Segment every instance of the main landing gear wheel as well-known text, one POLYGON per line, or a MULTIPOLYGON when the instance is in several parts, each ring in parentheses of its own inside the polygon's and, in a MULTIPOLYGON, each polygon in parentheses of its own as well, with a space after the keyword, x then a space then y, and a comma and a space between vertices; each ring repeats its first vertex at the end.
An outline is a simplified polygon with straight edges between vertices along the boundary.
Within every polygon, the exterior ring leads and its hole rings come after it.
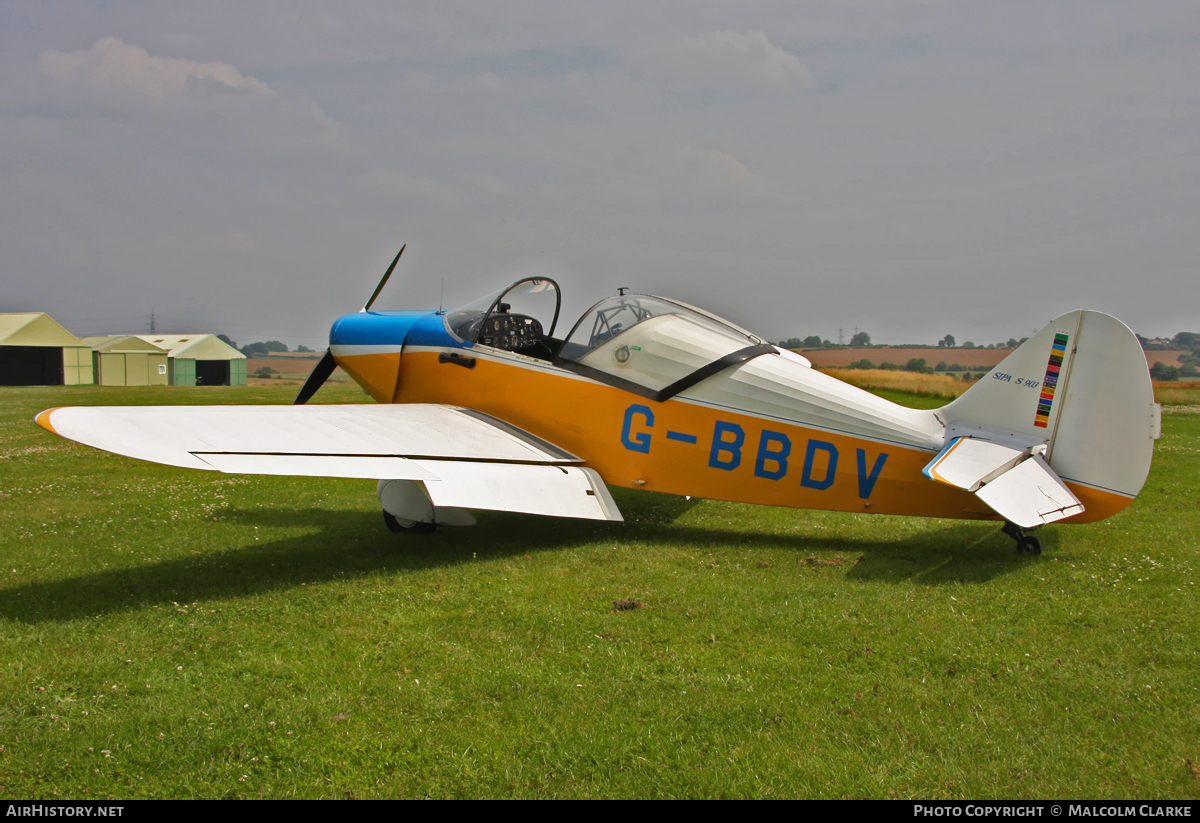
POLYGON ((1042 544, 1038 537, 1028 534, 1020 527, 1010 521, 1006 521, 1002 531, 1016 541, 1018 554, 1042 555, 1042 544))
POLYGON ((402 534, 428 534, 434 532, 437 528, 436 524, 432 523, 412 521, 407 521, 409 525, 403 523, 387 511, 383 511, 383 518, 390 532, 402 534))

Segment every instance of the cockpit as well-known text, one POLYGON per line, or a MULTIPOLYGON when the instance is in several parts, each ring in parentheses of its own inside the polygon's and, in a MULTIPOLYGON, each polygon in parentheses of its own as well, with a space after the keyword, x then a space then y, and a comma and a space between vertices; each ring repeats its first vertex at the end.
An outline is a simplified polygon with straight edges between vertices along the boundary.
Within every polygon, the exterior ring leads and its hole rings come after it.
POLYGON ((623 294, 600 301, 589 309, 562 339, 554 337, 561 307, 561 297, 557 283, 547 278, 527 278, 444 316, 447 330, 465 344, 493 347, 550 362, 554 365, 652 399, 664 400, 724 369, 762 354, 776 353, 776 349, 748 331, 691 305, 655 296, 623 294))
POLYGON ((445 320, 447 330, 458 339, 473 346, 481 345, 552 361, 562 343, 553 337, 561 307, 561 296, 557 283, 547 278, 526 278, 506 288, 492 293, 446 315, 445 320))

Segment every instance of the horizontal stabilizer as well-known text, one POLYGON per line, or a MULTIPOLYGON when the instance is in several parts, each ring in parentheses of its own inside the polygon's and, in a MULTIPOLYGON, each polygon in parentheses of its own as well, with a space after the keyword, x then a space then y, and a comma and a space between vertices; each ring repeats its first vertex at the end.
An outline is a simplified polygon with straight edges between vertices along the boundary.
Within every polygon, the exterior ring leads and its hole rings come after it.
POLYGON ((999 515, 1023 528, 1031 528, 1084 512, 1083 505, 1051 469, 1041 454, 974 437, 957 437, 923 469, 923 473, 931 479, 973 492, 999 515))
POLYGON ((922 470, 926 477, 974 492, 983 484, 988 482, 1016 465, 1027 453, 1022 450, 1006 445, 972 437, 957 437, 932 461, 922 470))

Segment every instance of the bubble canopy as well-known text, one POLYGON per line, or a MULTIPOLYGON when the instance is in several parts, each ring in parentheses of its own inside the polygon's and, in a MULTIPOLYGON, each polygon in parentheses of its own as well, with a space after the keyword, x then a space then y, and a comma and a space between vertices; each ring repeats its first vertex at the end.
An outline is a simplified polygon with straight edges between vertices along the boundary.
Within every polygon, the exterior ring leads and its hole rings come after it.
POLYGON ((656 400, 664 400, 729 367, 762 354, 776 353, 775 348, 751 333, 698 308, 676 301, 648 295, 622 295, 604 300, 592 307, 571 330, 555 361, 556 365, 656 400))
POLYGON ((561 306, 561 295, 556 281, 530 276, 449 313, 444 317, 446 331, 469 346, 485 346, 547 361, 558 367, 660 402, 728 368, 763 354, 778 354, 776 348, 742 328, 694 306, 650 295, 621 295, 600 301, 585 313, 563 341, 553 337, 561 306))

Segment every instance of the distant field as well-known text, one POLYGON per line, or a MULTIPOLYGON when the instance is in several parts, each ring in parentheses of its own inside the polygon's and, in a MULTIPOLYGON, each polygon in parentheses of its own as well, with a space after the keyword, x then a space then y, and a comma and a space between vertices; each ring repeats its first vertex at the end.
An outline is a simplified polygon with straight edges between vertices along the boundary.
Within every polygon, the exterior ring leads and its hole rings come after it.
POLYGON ((281 373, 301 373, 307 375, 314 367, 320 358, 298 357, 253 357, 247 359, 247 371, 250 375, 264 366, 272 368, 281 373))
POLYGON ((1190 354, 1190 352, 1182 351, 1145 351, 1148 364, 1152 366, 1155 362, 1162 362, 1167 365, 1176 366, 1180 366, 1179 356, 1183 354, 1190 354))
POLYGON ((322 356, 323 352, 272 352, 269 357, 276 358, 299 360, 307 359, 316 360, 322 356))
MULTIPOLYGON (((861 388, 876 392, 899 392, 910 397, 934 398, 947 402, 962 394, 978 381, 966 382, 946 374, 927 374, 911 372, 870 369, 820 369, 825 373, 861 388)), ((1179 381, 1175 382, 1154 382, 1155 401, 1163 404, 1175 406, 1200 404, 1200 382, 1179 381)), ((895 402, 906 402, 902 399, 895 402)))
MULTIPOLYGON (((958 364, 969 369, 991 369, 1013 350, 987 349, 901 348, 869 347, 865 348, 823 349, 795 349, 819 368, 833 368, 844 367, 863 358, 877 365, 887 362, 902 366, 912 358, 924 358, 929 366, 936 366, 938 362, 944 361, 949 365, 958 364)), ((1180 365, 1178 358, 1182 351, 1147 351, 1146 355, 1148 366, 1159 361, 1176 366, 1180 365)))
MULTIPOLYGON (((1148 486, 1126 511, 1100 524, 1043 528, 1044 556, 1018 556, 996 524, 778 509, 614 490, 627 523, 611 524, 484 512, 477 527, 402 538, 385 531, 371 481, 219 475, 127 460, 63 441, 31 423, 36 411, 59 404, 288 403, 295 386, 0 389, 0 797, 25 799, 490 797, 1199 798, 1200 601, 1200 404, 1168 407, 1148 486), (615 610, 627 598, 641 608, 615 610)), ((315 402, 363 402, 356 385, 325 386, 315 402)), ((881 390, 888 398, 926 408, 939 399, 881 390)))
POLYGON ((1193 381, 1189 382, 1181 381, 1177 382, 1165 382, 1155 383, 1155 396, 1157 401, 1165 405, 1181 406, 1190 405, 1200 405, 1200 382, 1193 381))
MULTIPOLYGON (((247 358, 247 372, 249 379, 257 384, 263 381, 256 380, 253 376, 260 368, 267 367, 274 369, 278 376, 269 379, 279 379, 290 378, 294 381, 298 382, 306 378, 318 362, 320 355, 304 355, 288 357, 247 358)), ((339 367, 334 369, 329 379, 334 382, 348 382, 351 378, 339 367)))
POLYGON ((826 373, 852 385, 869 390, 887 390, 903 392, 918 396, 936 398, 948 401, 962 394, 975 383, 958 380, 947 374, 930 374, 872 369, 821 369, 826 373))

